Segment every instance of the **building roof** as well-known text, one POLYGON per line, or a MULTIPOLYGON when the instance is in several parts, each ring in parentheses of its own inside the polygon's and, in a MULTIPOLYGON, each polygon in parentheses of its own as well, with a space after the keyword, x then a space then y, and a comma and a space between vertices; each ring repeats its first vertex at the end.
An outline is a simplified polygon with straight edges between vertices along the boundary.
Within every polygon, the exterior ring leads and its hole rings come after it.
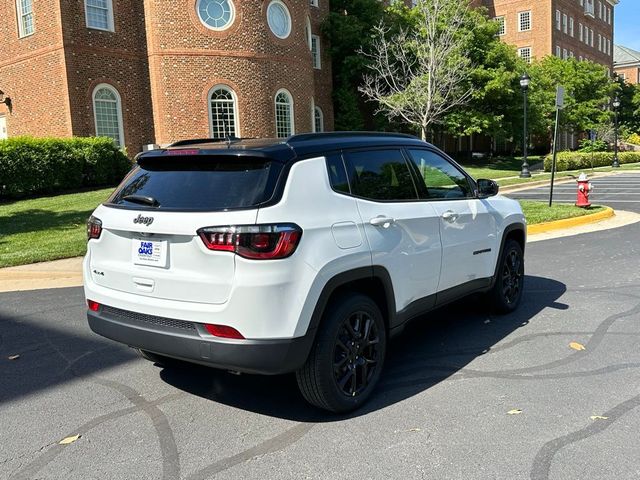
POLYGON ((631 66, 635 64, 640 64, 640 52, 637 51, 630 48, 619 45, 614 45, 614 67, 627 66, 631 66))

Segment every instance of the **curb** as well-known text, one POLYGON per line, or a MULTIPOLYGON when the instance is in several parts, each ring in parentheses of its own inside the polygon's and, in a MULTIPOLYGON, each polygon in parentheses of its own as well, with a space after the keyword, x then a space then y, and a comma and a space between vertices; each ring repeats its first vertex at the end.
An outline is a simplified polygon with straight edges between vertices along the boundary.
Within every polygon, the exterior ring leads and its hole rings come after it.
POLYGON ((557 230, 566 229, 589 224, 598 222, 615 216, 615 212, 611 207, 606 207, 604 211, 598 212, 593 214, 577 217, 531 225, 527 227, 527 235, 533 235, 550 232, 557 230))

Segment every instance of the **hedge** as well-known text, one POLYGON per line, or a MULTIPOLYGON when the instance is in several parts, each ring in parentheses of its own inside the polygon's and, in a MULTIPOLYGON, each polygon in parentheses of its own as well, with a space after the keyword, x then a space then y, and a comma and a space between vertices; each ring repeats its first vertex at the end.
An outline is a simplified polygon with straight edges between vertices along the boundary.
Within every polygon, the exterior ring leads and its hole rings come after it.
POLYGON ((0 142, 0 198, 14 198, 37 194, 51 194, 86 187, 113 185, 119 182, 132 166, 131 162, 123 151, 116 146, 111 139, 98 137, 65 139, 51 138, 14 137, 0 142))
MULTIPOLYGON (((574 152, 570 152, 566 151, 557 153, 556 167, 556 171, 576 170, 587 169, 592 167, 599 167, 610 166, 613 161, 613 152, 596 152, 592 153, 574 152)), ((617 155, 621 164, 635 163, 640 162, 640 152, 621 152, 617 155)), ((550 173, 552 166, 552 156, 548 155, 544 160, 544 170, 550 173)))

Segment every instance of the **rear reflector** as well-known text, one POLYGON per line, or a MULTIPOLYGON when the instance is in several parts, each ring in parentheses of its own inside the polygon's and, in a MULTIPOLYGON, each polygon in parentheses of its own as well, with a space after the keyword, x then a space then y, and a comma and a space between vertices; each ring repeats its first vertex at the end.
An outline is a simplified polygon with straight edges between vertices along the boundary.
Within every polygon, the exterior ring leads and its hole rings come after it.
POLYGON ((205 324, 205 329, 211 334, 217 337, 233 339, 244 339, 244 336, 234 328, 229 326, 223 325, 205 324))
POLYGON ((89 310, 96 312, 99 310, 100 306, 101 305, 97 302, 91 300, 87 300, 87 303, 89 310))
POLYGON ((302 229, 294 224, 276 224, 272 225, 228 226, 202 228, 197 232, 209 250, 233 252, 247 259, 281 259, 292 255, 295 251, 302 235, 302 229))

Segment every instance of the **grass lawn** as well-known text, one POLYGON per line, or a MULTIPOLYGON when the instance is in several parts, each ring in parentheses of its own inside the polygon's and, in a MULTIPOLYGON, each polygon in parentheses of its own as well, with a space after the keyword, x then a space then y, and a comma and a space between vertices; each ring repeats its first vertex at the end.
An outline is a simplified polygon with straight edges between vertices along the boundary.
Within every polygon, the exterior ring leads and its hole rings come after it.
POLYGON ((581 208, 568 204, 553 204, 552 207, 548 207, 548 202, 532 201, 527 201, 521 200, 520 203, 528 223, 530 225, 586 215, 601 212, 605 207, 597 206, 593 206, 588 209, 581 208))
POLYGON ((0 203, 0 267, 5 267, 79 256, 86 252, 86 220, 99 203, 105 200, 113 190, 112 188, 93 191, 16 201, 9 203, 0 203))
MULTIPOLYGON (((0 203, 0 267, 6 267, 84 255, 86 248, 86 221, 97 205, 108 197, 113 189, 103 189, 93 191, 18 201, 7 203, 0 203)), ((545 202, 521 201, 528 223, 532 224, 584 215, 600 211, 604 207, 593 207, 587 210, 570 205, 554 204, 550 209, 545 202)))
MULTIPOLYGON (((472 176, 477 179, 481 178, 497 180, 501 178, 517 176, 520 174, 522 163, 522 157, 508 158, 500 158, 492 159, 487 163, 462 163, 464 169, 472 176)), ((543 156, 529 156, 528 161, 529 165, 534 165, 539 163, 543 160, 543 156)))

